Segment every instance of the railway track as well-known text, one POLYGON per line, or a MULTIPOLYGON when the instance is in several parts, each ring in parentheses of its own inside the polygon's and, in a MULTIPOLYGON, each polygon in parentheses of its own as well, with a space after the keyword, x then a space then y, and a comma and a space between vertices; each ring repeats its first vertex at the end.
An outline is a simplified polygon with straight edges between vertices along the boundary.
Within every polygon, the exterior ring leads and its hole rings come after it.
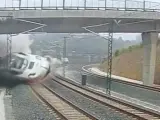
POLYGON ((44 106, 48 107, 50 108, 48 108, 50 112, 54 113, 54 117, 55 116, 57 120, 97 120, 97 118, 96 118, 83 110, 79 108, 75 105, 66 99, 65 99, 60 95, 52 90, 47 86, 44 84, 40 84, 42 85, 32 85, 32 87, 31 87, 33 91, 38 97, 44 105, 44 106))
POLYGON ((81 86, 78 84, 71 81, 67 80, 64 78, 60 76, 55 76, 57 77, 53 77, 53 80, 62 85, 70 89, 87 97, 102 104, 110 107, 121 112, 133 117, 139 120, 160 120, 160 114, 158 113, 157 112, 142 108, 136 105, 130 104, 132 103, 127 103, 116 98, 102 94, 96 91, 94 91, 86 87, 81 86))
MULTIPOLYGON (((137 83, 136 83, 134 79, 134 82, 130 82, 129 80, 122 80, 125 78, 114 78, 113 76, 112 80, 114 80, 116 82, 128 85, 130 85, 141 88, 154 91, 159 92, 160 92, 160 85, 153 84, 155 85, 152 86, 148 86, 143 84, 137 83)), ((93 72, 88 70, 88 69, 93 67, 94 68, 95 67, 96 69, 98 65, 87 65, 82 67, 83 72, 84 72, 90 75, 96 76, 102 78, 106 78, 106 76, 94 73, 93 72)))

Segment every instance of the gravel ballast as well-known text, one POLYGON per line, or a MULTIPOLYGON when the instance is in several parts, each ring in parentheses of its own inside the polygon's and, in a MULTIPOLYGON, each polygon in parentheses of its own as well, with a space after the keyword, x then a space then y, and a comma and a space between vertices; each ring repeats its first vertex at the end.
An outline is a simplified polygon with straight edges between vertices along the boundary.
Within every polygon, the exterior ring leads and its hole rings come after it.
POLYGON ((13 113, 15 120, 55 120, 55 118, 53 114, 47 110, 47 108, 43 106, 41 101, 39 101, 28 85, 19 85, 17 86, 11 90, 12 98, 12 105, 13 113))
POLYGON ((93 115, 94 115, 101 120, 130 120, 134 118, 128 116, 124 114, 122 114, 114 110, 109 107, 103 105, 99 103, 87 98, 82 95, 81 95, 78 93, 74 92, 74 91, 67 88, 52 80, 48 81, 47 81, 44 83, 56 92, 58 93, 70 101, 77 105, 81 108, 87 111, 93 115))

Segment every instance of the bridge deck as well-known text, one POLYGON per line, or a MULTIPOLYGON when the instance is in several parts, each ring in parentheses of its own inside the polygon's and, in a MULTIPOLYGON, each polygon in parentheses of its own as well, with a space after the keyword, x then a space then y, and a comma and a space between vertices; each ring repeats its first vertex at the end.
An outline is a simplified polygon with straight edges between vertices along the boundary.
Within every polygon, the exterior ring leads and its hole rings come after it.
MULTIPOLYGON (((19 10, 15 11, 0 11, 0 16, 6 16, 6 20, 0 22, 1 26, 0 30, 0 34, 20 33, 40 26, 43 24, 47 25, 46 26, 40 29, 33 30, 32 32, 38 32, 59 33, 82 33, 89 32, 84 29, 81 27, 89 26, 106 23, 110 23, 112 19, 113 20, 120 20, 122 21, 118 24, 114 23, 113 32, 120 32, 133 33, 144 32, 153 30, 158 31, 160 28, 160 13, 158 12, 144 12, 138 11, 134 12, 128 11, 106 10, 19 10), (37 22, 41 24, 36 24, 29 21, 37 22), (27 20, 28 22, 25 21, 27 20)), ((108 32, 109 26, 108 28, 108 24, 103 26, 94 27, 90 28, 91 30, 95 32, 108 32)))

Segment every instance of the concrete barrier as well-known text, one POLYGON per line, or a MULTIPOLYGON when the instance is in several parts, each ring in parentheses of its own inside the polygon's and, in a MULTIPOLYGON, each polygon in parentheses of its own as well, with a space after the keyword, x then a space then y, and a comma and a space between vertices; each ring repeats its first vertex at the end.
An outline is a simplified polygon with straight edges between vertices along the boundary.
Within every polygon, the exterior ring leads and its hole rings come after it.
MULTIPOLYGON (((135 99, 149 103, 154 105, 158 107, 159 106, 160 108, 160 89, 158 88, 153 87, 144 85, 143 86, 142 82, 138 81, 125 78, 117 76, 112 75, 111 87, 111 91, 113 92, 127 96, 131 98, 135 98, 135 99), (135 82, 132 82, 133 81, 135 82)), ((98 87, 99 88, 106 89, 107 85, 107 81, 106 83, 107 78, 105 74, 102 73, 104 72, 99 72, 99 70, 97 69, 91 69, 92 67, 92 65, 88 65, 90 66, 84 66, 82 69, 82 71, 86 72, 87 76, 86 84, 87 84, 98 87)))
POLYGON ((4 99, 5 93, 5 89, 1 88, 0 89, 0 120, 5 120, 5 112, 4 99))

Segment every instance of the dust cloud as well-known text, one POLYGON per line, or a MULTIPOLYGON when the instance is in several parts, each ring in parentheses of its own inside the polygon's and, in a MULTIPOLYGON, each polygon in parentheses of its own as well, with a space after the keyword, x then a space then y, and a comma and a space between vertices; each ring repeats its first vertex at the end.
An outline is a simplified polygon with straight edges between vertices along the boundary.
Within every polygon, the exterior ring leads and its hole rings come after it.
POLYGON ((52 58, 50 65, 51 65, 51 69, 52 73, 55 73, 56 72, 58 68, 62 66, 62 61, 56 58, 52 58))
POLYGON ((32 53, 30 47, 31 43, 32 45, 33 40, 30 40, 29 35, 27 34, 22 34, 17 36, 16 36, 12 38, 12 49, 13 47, 12 51, 15 52, 21 52, 28 53, 32 53))
MULTIPOLYGON (((30 45, 32 44, 33 40, 32 41, 29 37, 29 34, 19 34, 21 35, 13 36, 12 39, 12 52, 18 52, 31 53, 30 45)), ((0 57, 2 57, 6 55, 7 53, 7 35, 0 35, 0 57)))
MULTIPOLYGON (((30 45, 32 44, 33 40, 30 40, 29 35, 25 34, 20 34, 22 35, 14 36, 12 38, 12 52, 20 52, 31 53, 30 45)), ((7 69, 5 69, 1 68, 0 71, 0 87, 12 88, 20 84, 24 84, 24 81, 20 81, 17 77, 11 74, 10 73, 7 69)), ((4 57, 7 53, 7 35, 0 35, 0 57, 4 57)))

